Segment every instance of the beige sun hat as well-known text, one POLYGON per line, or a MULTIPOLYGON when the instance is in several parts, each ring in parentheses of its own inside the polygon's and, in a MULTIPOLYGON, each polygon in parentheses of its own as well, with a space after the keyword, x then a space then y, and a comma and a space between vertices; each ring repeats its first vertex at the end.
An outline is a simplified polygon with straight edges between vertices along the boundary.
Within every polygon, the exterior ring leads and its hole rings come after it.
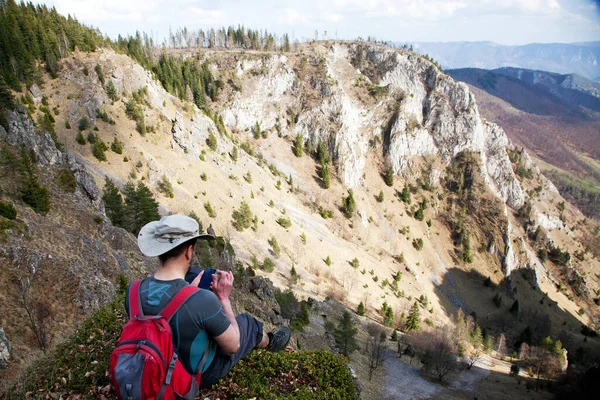
POLYGON ((197 238, 203 240, 212 240, 216 238, 212 235, 199 232, 199 225, 197 221, 192 218, 178 214, 163 217, 158 221, 154 221, 147 224, 141 229, 138 235, 138 247, 144 255, 151 257, 159 256, 171 250, 181 244, 192 239, 197 238))

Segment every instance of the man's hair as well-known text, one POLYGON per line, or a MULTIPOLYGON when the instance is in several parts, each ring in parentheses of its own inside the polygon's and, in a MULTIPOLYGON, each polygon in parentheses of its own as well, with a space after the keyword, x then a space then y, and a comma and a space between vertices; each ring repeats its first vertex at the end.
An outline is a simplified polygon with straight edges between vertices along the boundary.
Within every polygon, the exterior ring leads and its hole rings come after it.
POLYGON ((198 239, 194 238, 181 244, 167 252, 163 254, 158 256, 159 260, 163 264, 170 259, 178 257, 186 251, 189 246, 195 245, 198 239))

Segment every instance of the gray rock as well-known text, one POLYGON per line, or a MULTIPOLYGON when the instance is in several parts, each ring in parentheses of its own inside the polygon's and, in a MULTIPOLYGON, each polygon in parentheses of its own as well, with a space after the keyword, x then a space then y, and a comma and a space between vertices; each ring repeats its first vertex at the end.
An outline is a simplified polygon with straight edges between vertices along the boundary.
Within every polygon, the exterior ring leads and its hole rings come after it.
POLYGON ((10 345, 3 329, 4 328, 0 328, 0 369, 6 369, 8 363, 10 359, 10 345))
POLYGON ((26 148, 35 152, 38 164, 45 165, 60 165, 63 161, 62 151, 58 150, 54 142, 48 133, 40 134, 36 133, 32 122, 29 118, 26 109, 20 104, 15 111, 8 111, 9 129, 7 133, 4 129, 0 129, 0 138, 4 139, 10 145, 17 148, 24 145, 26 148))
POLYGON ((30 93, 33 98, 34 102, 37 104, 41 102, 43 97, 43 94, 39 87, 36 83, 34 83, 29 90, 30 93))
POLYGON ((78 184, 77 190, 87 198, 88 198, 94 207, 104 213, 104 205, 102 201, 102 192, 99 190, 93 177, 86 169, 84 165, 78 162, 76 156, 70 152, 65 155, 66 161, 74 175, 78 184))

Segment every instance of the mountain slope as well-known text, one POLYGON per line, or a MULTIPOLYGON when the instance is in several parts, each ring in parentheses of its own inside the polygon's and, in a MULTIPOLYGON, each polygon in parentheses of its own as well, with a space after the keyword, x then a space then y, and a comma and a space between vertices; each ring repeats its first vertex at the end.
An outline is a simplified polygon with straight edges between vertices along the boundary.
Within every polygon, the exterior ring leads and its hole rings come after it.
MULTIPOLYGON (((574 352, 582 344, 581 324, 596 328, 599 312, 593 301, 597 295, 600 266, 594 254, 582 248, 583 239, 593 236, 595 225, 563 201, 550 182, 538 172, 527 154, 512 147, 501 128, 482 119, 472 93, 418 54, 358 43, 324 42, 304 45, 292 53, 207 51, 194 55, 209 68, 219 89, 204 111, 171 95, 149 73, 126 56, 105 48, 92 53, 76 52, 62 61, 56 80, 45 75, 42 90, 50 109, 58 108, 55 126, 57 138, 69 150, 82 157, 100 186, 108 175, 122 188, 128 181, 145 182, 155 193, 164 212, 196 213, 205 226, 209 223, 232 244, 238 261, 271 278, 278 288, 292 288, 301 299, 336 298, 354 310, 363 301, 367 316, 383 323, 381 312, 384 303, 392 308, 393 325, 404 326, 400 315, 407 312, 418 298, 431 325, 449 325, 458 309, 481 316, 479 321, 494 337, 504 333, 514 347, 537 311, 547 323, 539 331, 559 338, 574 352), (85 116, 81 137, 111 146, 117 139, 123 146, 122 152, 106 151, 104 162, 95 145, 82 144, 76 128, 85 116), (248 230, 233 222, 233 211, 241 209, 244 201, 253 215, 248 230), (96 64, 117 91, 112 101, 96 70, 96 64), (355 211, 340 207, 350 188, 354 191, 355 211), (313 152, 318 143, 328 150, 332 163, 323 153, 323 166, 313 152), (320 175, 324 166, 331 170, 331 187, 327 189, 320 175), (293 138, 306 147, 301 157, 294 154, 293 138), (520 311, 511 313, 508 305, 519 299, 520 311), (506 300, 500 308, 491 299, 497 294, 506 300), (382 178, 389 170, 394 179, 388 187, 382 178), (140 113, 148 129, 140 134, 140 113), (555 257, 557 249, 574 257, 555 257), (552 253, 545 261, 537 256, 545 251, 552 253), (269 273, 267 258, 274 259, 273 271, 269 273), (487 277, 491 285, 481 291, 487 277)), ((588 354, 596 354, 599 342, 591 337, 584 345, 588 354)), ((33 118, 43 113, 33 106, 33 118)))

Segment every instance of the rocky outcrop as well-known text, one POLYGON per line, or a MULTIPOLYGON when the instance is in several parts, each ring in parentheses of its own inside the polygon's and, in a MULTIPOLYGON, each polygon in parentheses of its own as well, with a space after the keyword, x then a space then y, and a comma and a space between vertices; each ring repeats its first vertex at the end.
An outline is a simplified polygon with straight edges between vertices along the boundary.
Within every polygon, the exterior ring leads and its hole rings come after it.
POLYGON ((0 370, 2 369, 6 369, 8 363, 10 359, 10 346, 7 338, 6 337, 4 330, 0 326, 0 370))
POLYGON ((78 162, 76 156, 71 153, 66 153, 66 163, 70 168, 74 175, 78 184, 77 189, 78 192, 86 197, 96 209, 103 213, 104 213, 104 205, 102 199, 102 194, 98 188, 93 177, 86 169, 84 165, 78 162))
POLYGON ((35 83, 30 87, 29 91, 35 103, 37 104, 41 102, 43 97, 43 94, 41 90, 38 85, 35 83))
POLYGON ((39 134, 34 130, 33 122, 29 119, 26 109, 20 104, 15 111, 8 111, 9 129, 7 133, 4 129, 0 129, 0 139, 3 139, 10 145, 17 148, 23 146, 35 152, 38 164, 45 165, 55 165, 63 163, 63 156, 60 150, 58 150, 54 142, 48 133, 39 134))

